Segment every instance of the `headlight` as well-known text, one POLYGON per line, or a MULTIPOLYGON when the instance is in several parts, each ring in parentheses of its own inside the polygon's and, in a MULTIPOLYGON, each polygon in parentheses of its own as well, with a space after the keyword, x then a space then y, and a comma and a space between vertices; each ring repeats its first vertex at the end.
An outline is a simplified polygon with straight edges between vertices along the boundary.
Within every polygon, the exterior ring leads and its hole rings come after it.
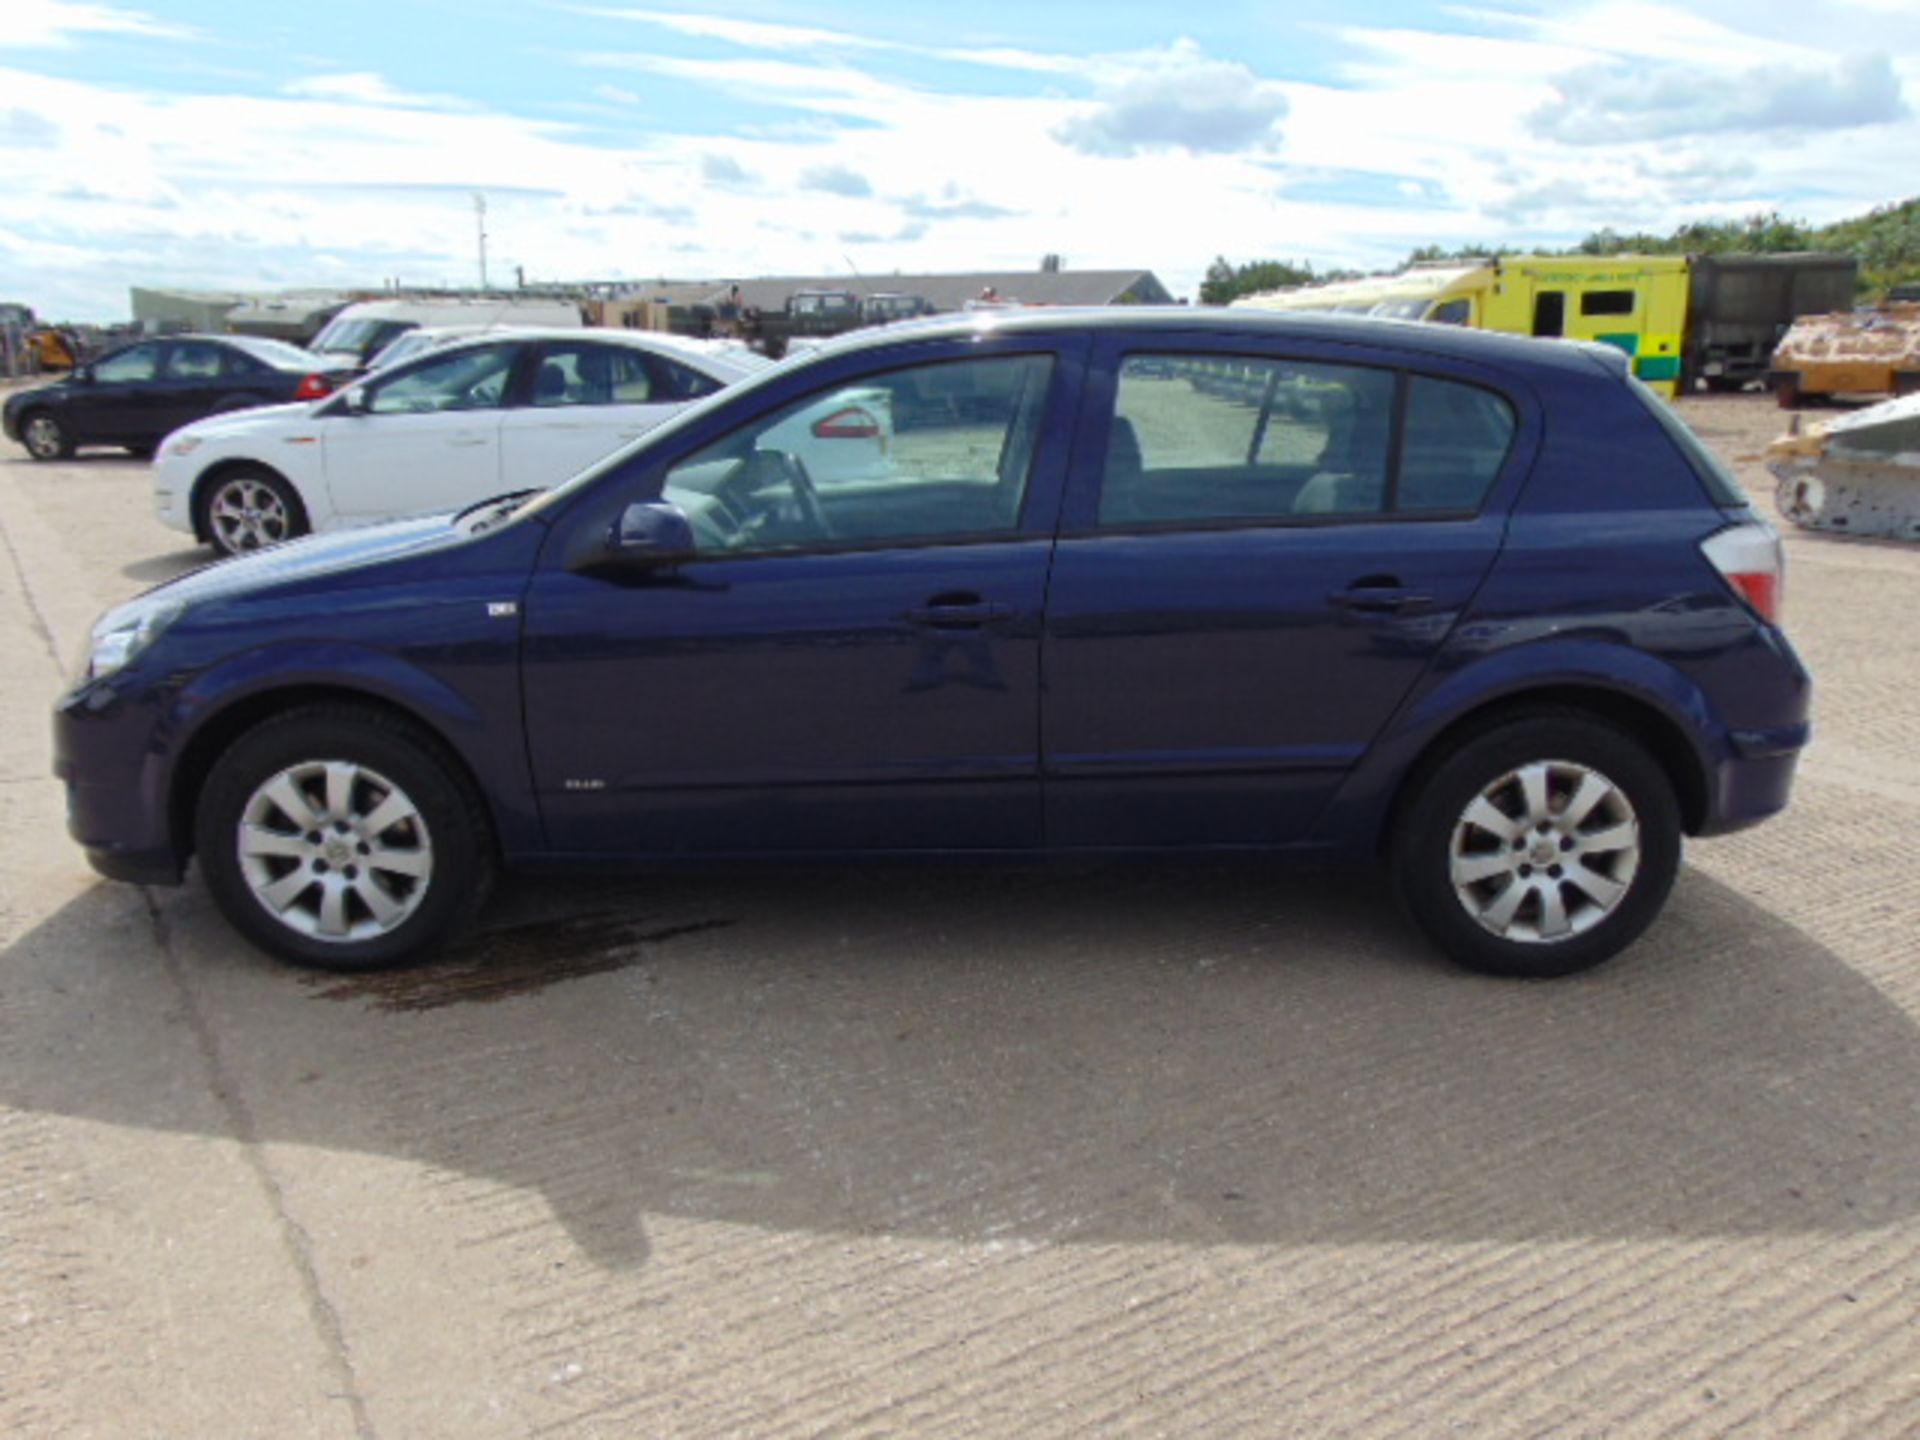
POLYGON ((176 602, 142 607, 136 610, 111 613, 94 627, 81 680, 90 681, 112 674, 128 664, 184 612, 184 605, 176 602))
POLYGON ((203 442, 201 438, 190 435, 182 435, 169 442, 166 448, 167 453, 176 456, 185 456, 191 454, 201 446, 203 442))

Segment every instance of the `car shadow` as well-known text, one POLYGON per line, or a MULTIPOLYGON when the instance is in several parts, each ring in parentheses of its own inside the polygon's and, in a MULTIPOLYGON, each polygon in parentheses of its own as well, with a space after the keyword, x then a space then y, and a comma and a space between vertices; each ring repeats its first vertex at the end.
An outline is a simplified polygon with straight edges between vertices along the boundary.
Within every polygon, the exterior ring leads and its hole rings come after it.
POLYGON ((50 462, 37 461, 23 449, 9 444, 4 451, 0 451, 0 465, 18 466, 27 469, 43 468, 48 465, 72 465, 76 464, 101 465, 145 474, 150 465, 150 460, 130 454, 124 450, 110 447, 96 448, 83 448, 62 459, 50 462))
POLYGON ((197 546, 146 557, 123 566, 119 573, 126 579, 147 584, 157 584, 216 562, 216 557, 207 549, 197 546))
POLYGON ((519 883, 494 905, 483 932, 437 963, 387 975, 323 976, 278 967, 235 941, 197 886, 157 895, 96 884, 15 943, 0 966, 0 1001, 19 1040, 0 1061, 0 1105, 120 1126, 226 1135, 226 1114, 178 1062, 188 1025, 260 1142, 376 1155, 538 1192, 591 1260, 617 1269, 647 1262, 649 1216, 694 1217, 777 1230, 1047 1244, 1545 1241, 1854 1231, 1898 1222, 1920 1206, 1920 1031, 1902 1009, 1820 944, 1743 895, 1689 870, 1657 931, 1614 965, 1552 985, 1500 982, 1457 972, 1426 954, 1368 878, 1272 877, 1248 867, 1075 871, 876 870, 519 883))

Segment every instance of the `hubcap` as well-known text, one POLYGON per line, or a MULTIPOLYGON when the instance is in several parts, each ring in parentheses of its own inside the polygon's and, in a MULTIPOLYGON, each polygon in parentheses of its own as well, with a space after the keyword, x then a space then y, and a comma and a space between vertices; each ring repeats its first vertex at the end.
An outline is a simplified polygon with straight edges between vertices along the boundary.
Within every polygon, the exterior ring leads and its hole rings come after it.
POLYGON ((302 936, 330 943, 361 941, 392 932, 414 914, 426 895, 432 877, 433 855, 426 823, 409 797, 393 782, 372 769, 344 760, 302 762, 279 772, 257 788, 244 807, 236 838, 238 860, 247 885, 268 915, 302 936))
POLYGON ((57 424, 44 416, 39 416, 30 421, 26 428, 24 438, 30 451, 37 456, 44 458, 56 457, 60 449, 61 433, 57 424))
POLYGON ((1459 902, 1483 929, 1506 940, 1537 944, 1554 944, 1590 930, 1614 911, 1631 888, 1641 854, 1638 821, 1627 795, 1601 772, 1573 762, 1552 759, 1522 766, 1493 781, 1465 809, 1451 834, 1449 876, 1459 902))
POLYGON ((229 553, 256 549, 285 540, 289 537, 290 523, 287 506, 271 486, 250 478, 237 478, 226 482, 216 491, 209 507, 209 520, 221 547, 229 553))

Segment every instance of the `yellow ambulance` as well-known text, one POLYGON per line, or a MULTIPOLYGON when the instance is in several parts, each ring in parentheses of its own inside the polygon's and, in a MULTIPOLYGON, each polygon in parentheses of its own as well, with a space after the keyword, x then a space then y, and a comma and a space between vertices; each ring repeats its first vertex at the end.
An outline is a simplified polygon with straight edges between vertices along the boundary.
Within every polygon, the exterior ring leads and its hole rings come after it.
POLYGON ((1506 256, 1475 263, 1450 262, 1414 266, 1398 274, 1271 292, 1234 301, 1237 306, 1277 310, 1327 310, 1468 326, 1533 336, 1582 339, 1615 345, 1631 357, 1634 373, 1662 395, 1674 396, 1681 373, 1689 294, 1688 260, 1681 256, 1506 256))

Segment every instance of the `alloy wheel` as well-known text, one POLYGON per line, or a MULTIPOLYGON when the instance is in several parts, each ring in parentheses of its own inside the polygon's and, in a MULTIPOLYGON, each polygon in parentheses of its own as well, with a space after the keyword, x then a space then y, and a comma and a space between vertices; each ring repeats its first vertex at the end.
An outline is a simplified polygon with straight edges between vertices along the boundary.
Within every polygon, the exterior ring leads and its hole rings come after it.
POLYGON ((208 519, 220 548, 230 554, 257 549, 286 540, 292 532, 288 506, 274 486, 255 478, 237 477, 222 483, 213 496, 208 509, 208 519))
POLYGON ((64 450, 64 436, 59 423, 43 415, 32 418, 26 425, 23 436, 26 447, 35 457, 45 460, 60 458, 64 450))
POLYGON ((1467 806, 1453 828, 1449 850, 1449 878, 1458 901, 1485 931, 1511 942, 1551 945, 1588 931, 1612 914, 1629 892, 1642 857, 1639 819, 1622 788, 1596 769, 1566 760, 1541 760, 1515 768, 1487 785, 1467 806))
POLYGON ((433 877, 434 855, 428 828, 416 804, 391 780, 369 767, 342 760, 314 760, 284 768, 257 787, 245 805, 235 839, 243 879, 262 908, 279 923, 305 937, 332 944, 362 941, 395 931, 419 909, 433 877))

